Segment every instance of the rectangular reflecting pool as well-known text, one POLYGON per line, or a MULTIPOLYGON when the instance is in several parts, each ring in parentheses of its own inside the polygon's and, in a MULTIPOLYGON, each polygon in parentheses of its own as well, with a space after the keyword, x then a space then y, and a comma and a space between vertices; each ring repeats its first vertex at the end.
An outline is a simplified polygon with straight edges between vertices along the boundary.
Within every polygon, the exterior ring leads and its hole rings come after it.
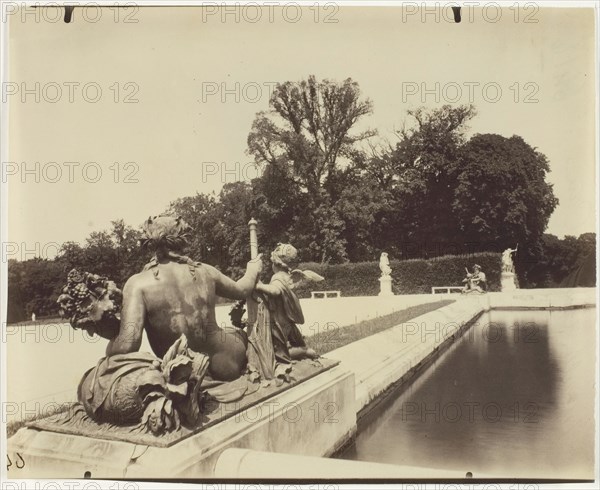
POLYGON ((471 472, 474 478, 481 476, 547 479, 588 479, 594 476, 595 424, 594 420, 595 346, 595 308, 560 311, 492 311, 479 318, 476 323, 409 386, 360 421, 355 444, 338 457, 346 459, 471 472))

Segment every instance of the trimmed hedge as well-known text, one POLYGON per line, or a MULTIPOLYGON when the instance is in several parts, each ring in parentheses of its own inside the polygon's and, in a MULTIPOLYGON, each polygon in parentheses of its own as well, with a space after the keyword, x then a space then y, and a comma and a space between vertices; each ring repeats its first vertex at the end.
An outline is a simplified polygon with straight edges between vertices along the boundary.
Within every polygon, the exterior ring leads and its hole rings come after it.
MULTIPOLYGON (((394 294, 431 294, 431 287, 442 286, 463 286, 462 279, 466 276, 465 267, 472 271, 472 267, 475 263, 479 264, 486 275, 489 291, 500 291, 501 263, 501 253, 484 252, 464 255, 443 256, 431 259, 413 259, 402 261, 389 261, 392 269, 392 286, 394 294)), ((312 263, 306 263, 300 264, 299 269, 309 269, 323 276, 325 280, 319 283, 305 283, 296 289, 297 294, 302 298, 310 297, 310 292, 318 290, 339 290, 343 296, 377 296, 380 290, 379 279, 380 275, 379 262, 361 262, 332 265, 312 263)))

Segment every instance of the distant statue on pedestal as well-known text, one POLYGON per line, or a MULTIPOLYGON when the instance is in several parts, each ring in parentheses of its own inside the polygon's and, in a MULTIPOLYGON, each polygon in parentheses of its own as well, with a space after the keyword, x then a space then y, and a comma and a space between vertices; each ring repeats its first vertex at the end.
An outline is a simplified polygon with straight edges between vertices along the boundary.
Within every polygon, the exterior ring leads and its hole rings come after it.
POLYGON ((502 262, 501 285, 501 289, 503 292, 517 290, 516 281, 515 270, 512 255, 517 252, 518 246, 514 249, 508 248, 503 251, 502 256, 502 262))
POLYGON ((478 264, 474 264, 473 271, 471 274, 467 269, 465 269, 467 273, 465 277, 462 282, 466 284, 463 289, 463 293, 485 293, 487 289, 487 282, 485 273, 481 269, 481 268, 478 264))
POLYGON ((380 291, 379 296, 393 296, 392 287, 392 278, 391 276, 392 270, 389 264, 389 260, 387 252, 382 252, 380 257, 379 266, 381 273, 381 277, 379 278, 380 286, 380 291))
POLYGON ((382 252, 381 256, 380 257, 379 266, 383 277, 384 276, 390 276, 392 271, 389 264, 389 260, 388 255, 386 252, 382 252))
POLYGON ((514 273, 514 265, 512 257, 512 254, 517 252, 518 246, 514 249, 508 248, 502 253, 502 267, 504 272, 514 273))

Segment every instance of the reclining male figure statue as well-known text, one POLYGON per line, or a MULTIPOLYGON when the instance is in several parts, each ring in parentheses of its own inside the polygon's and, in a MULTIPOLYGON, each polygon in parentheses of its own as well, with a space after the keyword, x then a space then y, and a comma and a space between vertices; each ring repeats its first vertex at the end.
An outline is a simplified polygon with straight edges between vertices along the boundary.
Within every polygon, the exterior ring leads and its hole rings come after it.
POLYGON ((237 299, 247 298, 255 288, 262 265, 260 255, 248 263, 245 275, 236 283, 211 266, 194 261, 181 253, 189 235, 189 226, 179 218, 159 216, 147 220, 143 225, 144 239, 143 245, 155 254, 143 271, 133 276, 126 282, 122 296, 123 304, 119 315, 121 293, 113 282, 103 277, 74 269, 69 273, 68 282, 58 300, 62 316, 69 319, 72 326, 109 339, 105 357, 83 376, 78 389, 78 398, 88 416, 98 422, 108 422, 119 425, 140 422, 155 434, 177 429, 181 422, 189 426, 196 426, 200 420, 203 389, 220 402, 237 400, 249 391, 241 376, 247 371, 247 334, 239 328, 217 326, 215 314, 216 296, 237 299), (155 355, 139 351, 144 329, 155 355), (240 385, 222 383, 240 379, 240 385))

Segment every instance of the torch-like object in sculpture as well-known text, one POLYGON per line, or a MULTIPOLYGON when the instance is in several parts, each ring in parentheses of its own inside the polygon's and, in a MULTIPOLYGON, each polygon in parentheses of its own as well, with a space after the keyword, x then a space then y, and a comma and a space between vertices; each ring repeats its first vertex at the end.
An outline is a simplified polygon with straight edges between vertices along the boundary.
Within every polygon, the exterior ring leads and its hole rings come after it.
MULTIPOLYGON (((250 244, 250 253, 251 259, 257 258, 258 252, 257 227, 257 221, 253 218, 251 218, 248 224, 249 228, 250 244)), ((257 317, 258 304, 251 295, 247 300, 246 304, 247 306, 248 320, 248 325, 252 324, 256 321, 257 317)))

